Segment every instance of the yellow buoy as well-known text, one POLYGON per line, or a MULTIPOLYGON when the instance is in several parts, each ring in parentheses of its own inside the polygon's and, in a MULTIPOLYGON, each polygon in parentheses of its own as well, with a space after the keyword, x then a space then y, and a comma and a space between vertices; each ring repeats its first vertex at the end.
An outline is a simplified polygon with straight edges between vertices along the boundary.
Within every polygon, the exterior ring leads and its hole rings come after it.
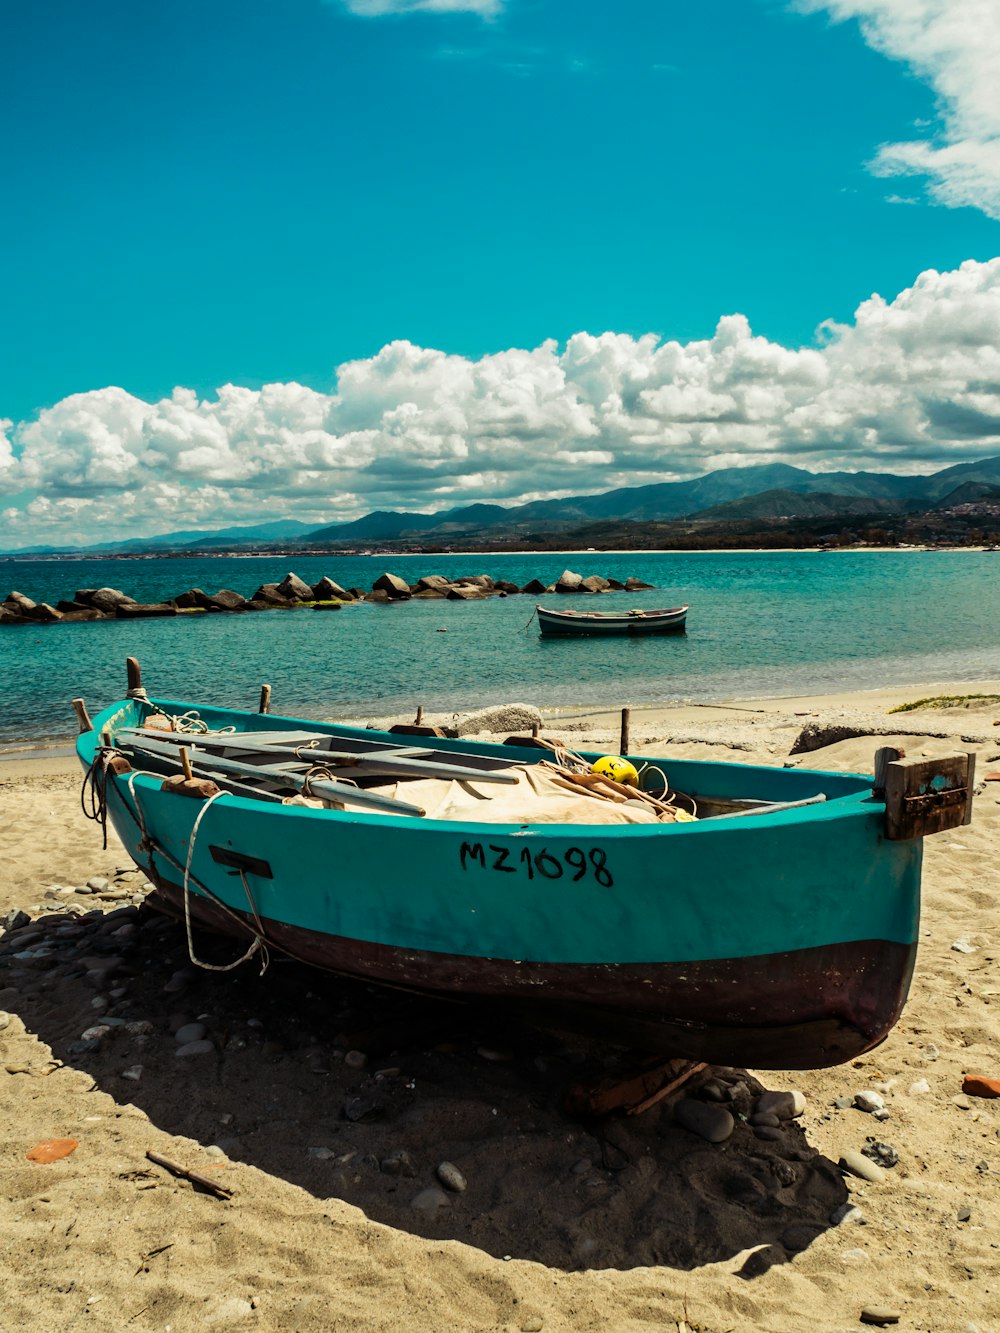
POLYGON ((638 772, 630 762, 622 758, 614 756, 605 756, 592 763, 591 772, 628 786, 639 787, 639 782, 638 772))

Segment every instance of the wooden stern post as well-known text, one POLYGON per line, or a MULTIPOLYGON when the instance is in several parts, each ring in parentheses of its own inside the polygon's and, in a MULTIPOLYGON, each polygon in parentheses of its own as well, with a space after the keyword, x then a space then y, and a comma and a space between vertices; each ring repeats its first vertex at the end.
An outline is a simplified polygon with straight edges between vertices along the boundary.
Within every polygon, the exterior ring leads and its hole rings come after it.
POLYGON ((975 753, 964 752, 929 759, 907 758, 892 760, 885 764, 885 837, 890 840, 902 840, 929 835, 971 824, 975 766, 975 753))

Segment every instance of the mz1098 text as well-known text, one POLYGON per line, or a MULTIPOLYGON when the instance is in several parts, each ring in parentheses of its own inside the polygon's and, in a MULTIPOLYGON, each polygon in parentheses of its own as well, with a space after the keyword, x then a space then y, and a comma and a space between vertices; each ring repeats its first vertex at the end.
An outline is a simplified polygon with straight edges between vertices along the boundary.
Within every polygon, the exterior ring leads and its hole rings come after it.
POLYGON ((561 879, 565 875, 575 883, 591 876, 601 887, 613 887, 613 877, 607 866, 606 851, 600 847, 593 847, 587 850, 573 846, 563 849, 557 856, 544 847, 537 850, 525 844, 517 853, 502 845, 462 842, 459 855, 461 869, 466 872, 471 865, 503 874, 523 874, 530 880, 538 877, 553 880, 561 879))

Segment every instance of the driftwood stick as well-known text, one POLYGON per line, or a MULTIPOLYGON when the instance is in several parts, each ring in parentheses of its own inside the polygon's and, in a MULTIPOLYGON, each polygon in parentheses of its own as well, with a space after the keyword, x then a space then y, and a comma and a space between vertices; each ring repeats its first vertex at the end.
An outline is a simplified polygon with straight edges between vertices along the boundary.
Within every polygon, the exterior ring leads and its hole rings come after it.
POLYGON ((623 707, 621 711, 621 725, 619 754, 623 756, 629 754, 630 744, 630 737, 629 733, 630 721, 630 707, 623 707))
POLYGON ((85 702, 83 698, 76 698, 72 700, 72 705, 78 721, 80 734, 82 734, 93 730, 93 724, 88 712, 85 702))
POLYGON ((147 1159, 169 1171, 175 1175, 188 1180, 213 1194, 220 1199, 227 1200, 231 1198, 233 1191, 210 1177, 199 1172, 186 1167, 152 1151, 147 1151, 146 1155, 147 1159))
POLYGON ((638 1115, 647 1110, 707 1067, 705 1062, 694 1062, 685 1070, 639 1104, 631 1107, 626 1108, 626 1114, 631 1116, 638 1115))
POLYGON ((267 714, 270 712, 270 708, 272 688, 270 684, 262 684, 261 688, 258 713, 267 714))

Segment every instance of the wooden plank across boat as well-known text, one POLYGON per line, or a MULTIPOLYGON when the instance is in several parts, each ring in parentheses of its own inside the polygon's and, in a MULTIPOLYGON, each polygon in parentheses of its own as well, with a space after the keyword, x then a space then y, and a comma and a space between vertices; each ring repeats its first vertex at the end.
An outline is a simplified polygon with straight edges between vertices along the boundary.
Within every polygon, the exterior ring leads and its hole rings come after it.
MULTIPOLYGON (((922 841, 886 836, 886 801, 865 775, 662 758, 632 762, 660 770, 698 811, 698 820, 601 824, 576 815, 571 823, 530 818, 498 823, 479 813, 514 789, 502 777, 527 774, 552 755, 528 743, 499 746, 430 736, 409 747, 391 734, 175 701, 131 697, 110 705, 77 740, 82 766, 106 771, 106 812, 131 855, 170 906, 249 944, 255 939, 311 964, 378 982, 466 998, 502 999, 533 1021, 591 1034, 650 1053, 765 1068, 821 1067, 852 1059, 886 1038, 904 1005, 917 949, 922 841), (448 773, 466 804, 462 817, 422 816, 408 793, 424 788, 428 767, 448 773), (338 788, 357 781, 358 802, 340 808, 302 803, 303 774, 328 767, 338 788), (204 732, 180 736, 145 726, 153 715, 177 718, 195 713, 204 732), (194 779, 179 780, 181 750, 194 779), (365 796, 380 798, 379 809, 363 806, 365 796)), ((927 775, 892 778, 909 810, 919 789, 934 803, 932 828, 962 821, 960 771, 948 768, 946 797, 927 775)))
POLYGON ((621 635, 680 634, 685 633, 688 606, 657 609, 635 609, 624 612, 612 613, 592 611, 556 610, 538 605, 536 609, 541 636, 621 635))

